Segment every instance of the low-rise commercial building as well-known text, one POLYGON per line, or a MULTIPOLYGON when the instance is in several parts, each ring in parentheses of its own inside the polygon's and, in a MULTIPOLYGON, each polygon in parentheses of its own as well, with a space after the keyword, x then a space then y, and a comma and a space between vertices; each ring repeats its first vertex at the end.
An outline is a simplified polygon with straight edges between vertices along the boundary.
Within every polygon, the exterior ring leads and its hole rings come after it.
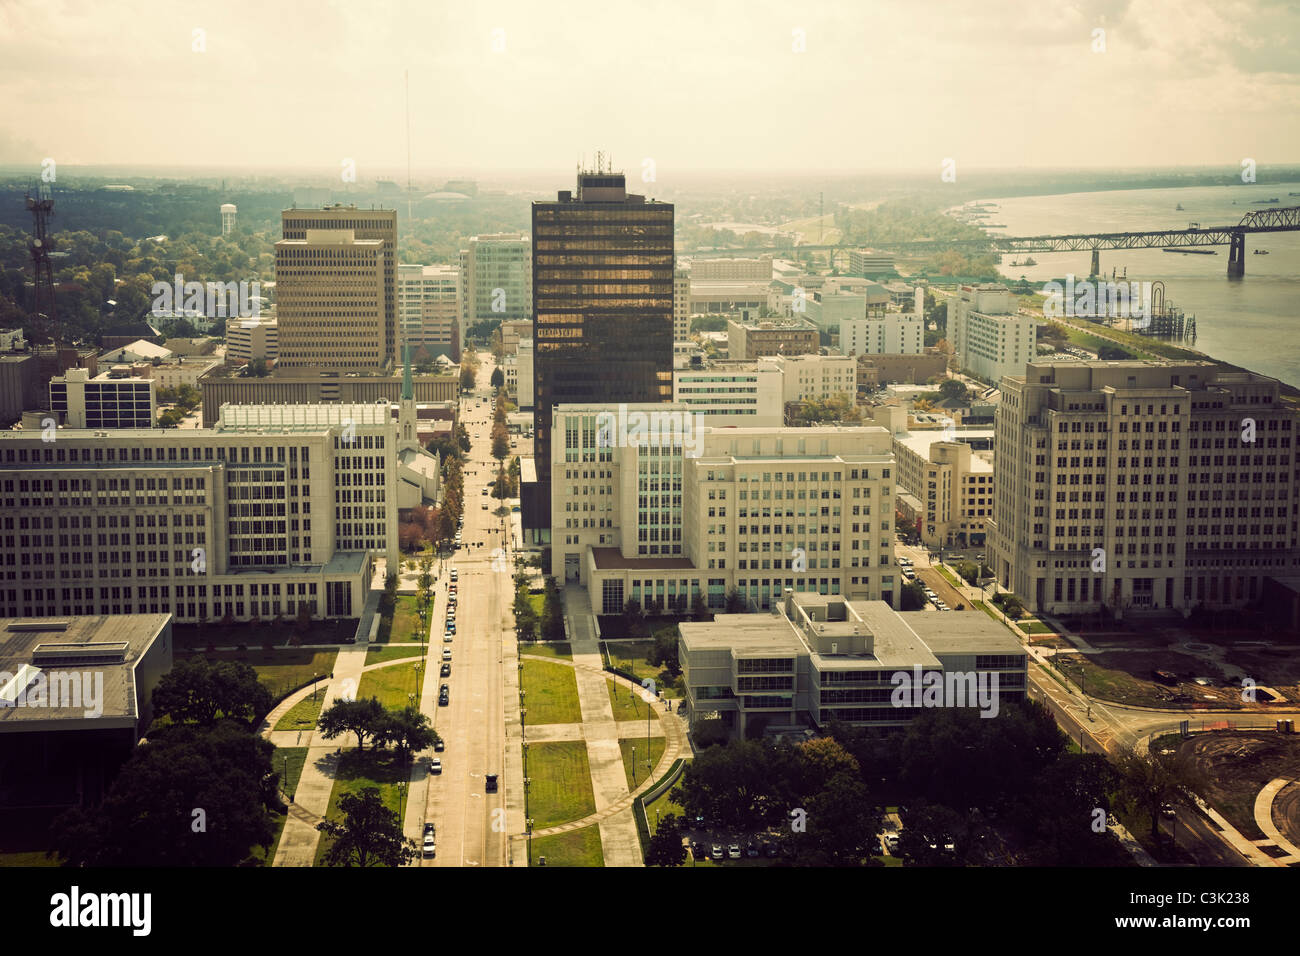
POLYGON ((782 425, 784 375, 781 368, 769 361, 746 362, 720 361, 704 367, 677 369, 674 373, 674 402, 702 416, 703 424, 711 426, 751 426, 769 427, 782 425))
POLYGON ((801 318, 752 319, 747 312, 738 320, 729 320, 727 326, 728 355, 729 359, 742 361, 757 359, 764 356, 809 354, 819 352, 818 329, 810 322, 801 318))
POLYGON ((156 419, 156 385, 151 379, 131 377, 129 369, 115 368, 92 378, 87 369, 69 369, 63 376, 51 379, 49 384, 50 408, 60 422, 71 428, 86 429, 148 429, 153 427, 156 419))
POLYGON ((824 730, 831 721, 870 727, 904 727, 930 706, 979 707, 981 714, 994 718, 1005 705, 1025 700, 1027 689, 1027 654, 1002 625, 981 614, 899 613, 884 602, 785 590, 774 615, 720 614, 711 622, 680 623, 679 654, 691 727, 703 720, 721 719, 736 737, 745 738, 765 731, 824 730), (936 695, 913 693, 918 684, 938 687, 936 695))

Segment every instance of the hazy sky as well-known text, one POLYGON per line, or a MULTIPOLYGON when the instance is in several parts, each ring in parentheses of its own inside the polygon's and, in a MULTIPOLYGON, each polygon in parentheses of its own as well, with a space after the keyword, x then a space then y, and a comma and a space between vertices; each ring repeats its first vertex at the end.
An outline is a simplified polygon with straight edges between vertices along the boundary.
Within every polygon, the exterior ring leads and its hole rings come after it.
POLYGON ((886 0, 645 0, 638 2, 530 0, 290 0, 113 0, 0 0, 0 164, 176 164, 339 168, 344 157, 356 160, 358 173, 406 165, 403 72, 410 70, 412 156, 415 168, 571 169, 580 155, 604 149, 629 172, 652 157, 662 177, 670 169, 937 170, 945 157, 970 167, 1237 164, 1246 156, 1265 164, 1300 161, 1300 8, 1288 3, 1149 0, 1061 3, 1050 0, 886 0), (1095 28, 1104 29, 1104 52, 1093 52, 1095 28))

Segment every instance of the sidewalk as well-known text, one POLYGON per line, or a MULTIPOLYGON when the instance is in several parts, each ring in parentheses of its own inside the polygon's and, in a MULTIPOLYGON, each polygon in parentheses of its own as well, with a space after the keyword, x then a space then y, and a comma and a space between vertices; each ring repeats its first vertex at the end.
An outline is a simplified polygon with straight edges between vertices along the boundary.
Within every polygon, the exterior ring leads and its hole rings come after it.
MULTIPOLYGON (((306 815, 290 812, 272 866, 313 866, 320 834, 308 820, 323 818, 326 812, 336 774, 339 745, 313 737, 293 801, 306 815)), ((368 645, 359 644, 343 648, 336 659, 332 679, 324 692, 323 711, 340 698, 355 697, 365 663, 368 645)))

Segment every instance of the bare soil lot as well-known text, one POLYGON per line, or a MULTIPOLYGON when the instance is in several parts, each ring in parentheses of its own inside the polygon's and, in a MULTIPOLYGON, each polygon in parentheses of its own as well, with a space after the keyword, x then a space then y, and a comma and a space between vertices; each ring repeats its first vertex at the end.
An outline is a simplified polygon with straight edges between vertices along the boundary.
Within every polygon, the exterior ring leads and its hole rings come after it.
MULTIPOLYGON (((1182 753, 1191 753, 1207 782, 1203 797, 1249 839, 1257 840, 1265 837, 1254 822, 1254 805, 1259 791, 1275 777, 1300 778, 1300 735, 1284 735, 1268 732, 1230 731, 1214 731, 1195 735, 1181 742, 1178 748, 1182 753)), ((1300 787, 1294 785, 1283 790, 1273 804, 1273 817, 1281 832, 1293 842, 1300 843, 1300 787)))

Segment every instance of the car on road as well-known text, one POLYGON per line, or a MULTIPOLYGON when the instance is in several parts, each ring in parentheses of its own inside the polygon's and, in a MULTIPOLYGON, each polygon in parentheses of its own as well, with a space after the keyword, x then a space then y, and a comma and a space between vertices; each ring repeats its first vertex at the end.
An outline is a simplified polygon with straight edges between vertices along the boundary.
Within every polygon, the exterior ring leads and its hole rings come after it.
POLYGON ((884 838, 884 846, 891 855, 897 855, 900 838, 899 833, 888 833, 884 838))
POLYGON ((739 844, 732 843, 728 848, 728 857, 731 859, 740 859, 742 854, 739 844))
POLYGON ((458 580, 458 568, 450 568, 449 575, 450 581, 454 583, 458 580))
POLYGON ((434 748, 434 752, 445 752, 445 741, 440 737, 435 741, 434 748))
POLYGON ((436 857, 436 844, 434 835, 430 833, 426 833, 423 838, 422 853, 423 857, 428 858, 436 857))
POLYGON ((449 662, 444 662, 441 667, 440 672, 440 677, 449 677, 451 672, 451 667, 449 662))
POLYGON ((436 828, 434 822, 425 822, 423 829, 423 835, 427 837, 436 835, 436 828))
POLYGON ((430 772, 433 774, 442 774, 442 763, 440 758, 432 758, 430 762, 430 772))
POLYGON ((485 502, 481 505, 481 510, 489 510, 489 504, 485 502))
POLYGON ((439 699, 439 706, 447 706, 449 703, 449 686, 445 683, 440 686, 439 699))
POLYGON ((450 662, 452 658, 452 651, 448 648, 444 649, 442 658, 444 662, 450 662))
POLYGON ((485 778, 485 792, 497 792, 498 788, 498 774, 487 774, 485 778))
POLYGON ((723 847, 718 844, 713 844, 710 851, 710 858, 716 861, 724 859, 725 855, 723 847))
POLYGON ((443 637, 444 643, 449 643, 453 642, 453 634, 449 632, 445 632, 443 637))

